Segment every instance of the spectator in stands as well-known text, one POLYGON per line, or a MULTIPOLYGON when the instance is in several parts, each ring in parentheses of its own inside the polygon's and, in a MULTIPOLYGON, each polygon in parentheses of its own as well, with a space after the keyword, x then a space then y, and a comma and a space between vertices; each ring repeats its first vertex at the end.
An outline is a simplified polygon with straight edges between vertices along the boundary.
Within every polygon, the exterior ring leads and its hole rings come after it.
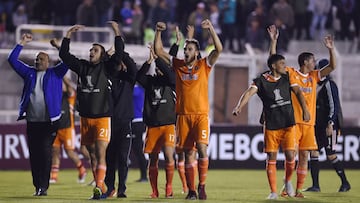
POLYGON ((76 24, 76 15, 73 14, 76 13, 78 6, 81 4, 82 0, 62 0, 60 1, 56 1, 56 6, 53 7, 54 17, 53 21, 55 25, 72 25, 76 24))
POLYGON ((28 17, 25 9, 25 5, 24 4, 20 4, 17 8, 15 12, 12 15, 12 24, 16 27, 22 24, 27 24, 28 22, 28 17))
POLYGON ((278 30, 280 34, 279 35, 278 40, 277 38, 277 43, 278 53, 282 54, 288 50, 288 45, 290 41, 290 35, 287 26, 279 19, 275 19, 275 23, 274 23, 278 30))
POLYGON ((262 27, 260 27, 260 23, 259 22, 255 17, 250 23, 249 27, 247 27, 246 36, 245 42, 250 44, 256 51, 260 52, 264 50, 264 45, 265 33, 262 27))
POLYGON ((246 26, 250 26, 251 23, 253 19, 256 19, 259 23, 259 27, 263 29, 266 27, 267 20, 266 18, 266 14, 262 5, 257 5, 253 11, 248 15, 247 20, 246 26))
POLYGON ((127 1, 125 1, 122 8, 121 7, 120 14, 121 20, 120 22, 122 27, 122 31, 123 31, 125 35, 130 35, 132 27, 131 26, 133 22, 133 15, 131 7, 131 2, 127 1))
POLYGON ((208 18, 208 15, 205 9, 205 3, 201 2, 197 4, 196 10, 191 13, 188 19, 188 25, 194 26, 195 30, 194 38, 198 40, 200 47, 200 49, 204 49, 206 46, 205 42, 206 42, 208 34, 207 32, 203 32, 202 25, 201 27, 201 22, 208 18))
POLYGON ((143 17, 143 12, 141 6, 141 2, 136 2, 134 5, 132 10, 133 20, 131 27, 132 32, 132 36, 130 40, 130 43, 139 44, 141 44, 142 40, 141 38, 142 34, 142 24, 144 16, 143 17))
POLYGON ((29 7, 31 11, 31 14, 29 11, 29 20, 31 23, 40 24, 51 24, 52 20, 52 15, 54 7, 56 7, 56 5, 53 1, 45 0, 33 0, 31 1, 22 1, 25 3, 29 2, 29 7))
MULTIPOLYGON (((338 10, 337 11, 337 17, 339 18, 340 22, 341 29, 340 30, 340 39, 342 40, 349 39, 347 40, 352 40, 353 38, 353 33, 351 33, 350 28, 350 26, 355 9, 355 0, 340 0, 342 1, 337 1, 338 10)), ((359 14, 354 14, 357 15, 359 14)))
POLYGON ((275 23, 275 22, 277 19, 281 21, 286 27, 289 33, 289 36, 292 36, 292 31, 294 24, 294 12, 292 7, 288 4, 286 0, 277 0, 272 6, 270 10, 269 15, 271 22, 275 23))
POLYGON ((147 45, 148 45, 148 44, 153 42, 155 37, 155 34, 154 29, 152 29, 151 25, 148 23, 146 23, 144 31, 144 37, 143 39, 144 43, 142 44, 147 45))
POLYGON ((76 12, 77 22, 77 24, 80 24, 86 26, 97 26, 98 24, 98 13, 96 8, 94 4, 93 5, 93 0, 83 0, 83 3, 79 5, 76 12))
MULTIPOLYGON (((76 12, 77 24, 78 24, 91 27, 98 26, 98 14, 97 9, 93 3, 93 0, 83 0, 83 3, 79 5, 76 12)), ((80 41, 94 41, 95 35, 94 37, 94 33, 79 33, 78 37, 80 38, 80 41)))
POLYGON ((64 63, 60 63, 53 68, 49 68, 50 61, 48 53, 42 52, 37 53, 34 67, 26 64, 18 59, 23 46, 32 41, 33 38, 31 34, 23 34, 21 41, 17 44, 8 57, 8 61, 17 74, 22 77, 24 84, 21 100, 18 120, 22 119, 26 119, 27 123, 27 127, 26 131, 29 150, 31 171, 35 188, 34 196, 46 196, 49 184, 51 165, 51 155, 52 145, 55 138, 59 120, 61 116, 62 84, 62 80, 68 69, 64 63))
POLYGON ((294 14, 295 18, 294 17, 295 23, 294 32, 294 36, 297 40, 304 39, 309 40, 311 39, 310 32, 310 27, 312 19, 312 13, 313 12, 308 9, 309 4, 309 0, 291 0, 290 3, 294 10, 294 14), (305 31, 305 38, 303 35, 303 31, 305 31))
MULTIPOLYGON (((166 0, 159 0, 159 1, 152 14, 152 28, 155 28, 157 22, 166 22, 166 23, 170 22, 170 15, 167 4, 166 0)), ((164 43, 164 46, 169 46, 169 40, 168 31, 165 31, 163 35, 162 34, 162 39, 164 43)))
POLYGON ((311 38, 317 40, 321 39, 324 37, 325 33, 325 27, 327 20, 327 18, 331 8, 331 0, 310 0, 310 6, 313 10, 312 20, 310 34, 311 32, 311 38), (319 29, 319 33, 318 31, 317 35, 315 34, 317 26, 319 29))
POLYGON ((218 6, 215 2, 211 2, 209 5, 210 15, 209 13, 209 18, 214 27, 215 31, 218 35, 219 36, 221 36, 222 32, 220 22, 220 14, 218 6))
MULTIPOLYGON (((229 50, 233 52, 235 51, 233 45, 233 41, 235 38, 236 28, 235 23, 236 25, 236 12, 237 4, 236 0, 220 0, 218 3, 218 7, 220 11, 220 19, 219 21, 222 28, 222 40, 224 44, 224 48, 225 50, 229 50)), ((196 36, 195 37, 196 39, 200 39, 196 36)))

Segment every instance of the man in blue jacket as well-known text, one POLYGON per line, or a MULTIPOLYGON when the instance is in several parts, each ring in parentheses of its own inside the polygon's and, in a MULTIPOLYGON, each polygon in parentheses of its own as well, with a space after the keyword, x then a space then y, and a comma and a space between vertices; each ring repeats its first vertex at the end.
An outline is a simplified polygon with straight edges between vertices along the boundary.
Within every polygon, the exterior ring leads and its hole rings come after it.
POLYGON ((36 188, 34 196, 46 196, 49 185, 50 172, 51 168, 51 153, 52 145, 56 135, 58 121, 61 116, 62 86, 62 80, 68 69, 66 65, 61 63, 52 68, 49 67, 50 63, 49 55, 44 52, 37 53, 34 67, 24 63, 18 59, 23 46, 32 40, 32 34, 24 34, 19 44, 18 43, 8 57, 8 61, 11 66, 24 81, 24 87, 20 103, 19 117, 18 120, 26 118, 27 124, 27 130, 26 130, 28 142, 30 158, 30 162, 33 180, 33 184, 36 188))

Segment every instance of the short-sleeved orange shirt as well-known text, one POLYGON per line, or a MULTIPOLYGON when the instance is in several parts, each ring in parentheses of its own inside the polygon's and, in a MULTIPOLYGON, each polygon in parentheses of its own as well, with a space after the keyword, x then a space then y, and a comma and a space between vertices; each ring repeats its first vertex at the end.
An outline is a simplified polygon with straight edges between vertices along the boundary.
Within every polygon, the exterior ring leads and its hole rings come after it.
POLYGON ((207 58, 203 58, 199 60, 194 64, 192 68, 187 67, 184 60, 173 58, 172 65, 176 73, 176 93, 177 97, 176 104, 176 110, 177 114, 208 114, 209 112, 208 86, 208 81, 211 69, 211 66, 207 62, 207 58))
POLYGON ((308 110, 310 114, 310 121, 308 122, 303 121, 302 111, 301 106, 295 94, 292 91, 292 99, 294 111, 295 121, 297 123, 308 125, 315 125, 316 115, 316 91, 317 83, 321 80, 320 75, 320 71, 318 70, 314 70, 306 74, 304 74, 297 70, 291 67, 286 68, 289 73, 291 86, 299 86, 302 92, 306 102, 308 110))

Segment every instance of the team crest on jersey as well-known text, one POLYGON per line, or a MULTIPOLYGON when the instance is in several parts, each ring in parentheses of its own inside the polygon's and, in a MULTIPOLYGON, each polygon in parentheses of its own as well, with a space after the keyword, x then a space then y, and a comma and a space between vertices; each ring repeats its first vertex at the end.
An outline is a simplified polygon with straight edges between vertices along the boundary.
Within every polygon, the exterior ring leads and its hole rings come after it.
POLYGON ((154 97, 152 103, 152 105, 157 105, 162 103, 166 103, 167 101, 167 99, 163 98, 162 97, 162 93, 160 88, 156 89, 154 89, 154 97))
POLYGON ((310 82, 311 83, 312 82, 312 78, 310 77, 308 78, 306 78, 302 79, 302 82, 305 83, 310 82))
POLYGON ((81 80, 79 80, 79 84, 82 92, 90 93, 93 92, 100 92, 100 89, 96 88, 95 87, 92 82, 92 77, 91 75, 87 75, 86 78, 86 84, 82 84, 81 80))

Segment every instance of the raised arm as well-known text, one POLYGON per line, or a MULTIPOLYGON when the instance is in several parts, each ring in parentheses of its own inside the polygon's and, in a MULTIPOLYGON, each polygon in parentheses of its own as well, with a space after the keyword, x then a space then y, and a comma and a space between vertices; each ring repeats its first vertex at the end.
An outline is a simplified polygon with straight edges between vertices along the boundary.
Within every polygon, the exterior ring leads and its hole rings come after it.
POLYGON ((180 42, 182 39, 182 35, 180 31, 178 26, 175 27, 176 35, 176 42, 170 47, 169 54, 174 57, 176 57, 178 52, 180 42))
POLYGON ((310 114, 307 108, 306 102, 304 97, 301 91, 299 86, 294 86, 293 85, 292 90, 295 94, 301 106, 303 114, 303 120, 306 122, 310 121, 310 114))
POLYGON ((149 47, 150 51, 148 59, 144 63, 138 72, 137 71, 136 79, 140 84, 142 87, 146 88, 148 85, 148 76, 146 75, 150 68, 151 63, 157 58, 157 57, 152 49, 151 44, 149 47))
POLYGON ((58 49, 59 51, 61 46, 56 38, 54 38, 50 40, 50 42, 51 46, 57 49, 57 51, 58 49))
POLYGON ((113 51, 112 49, 108 50, 108 54, 110 52, 112 53, 110 57, 109 61, 107 61, 109 67, 114 67, 116 70, 119 66, 119 65, 124 58, 125 57, 124 50, 124 43, 120 35, 121 34, 118 23, 114 21, 108 21, 108 23, 111 27, 113 30, 115 36, 114 45, 115 49, 113 51))
POLYGON ((70 27, 67 32, 62 41, 59 53, 59 56, 64 63, 68 66, 70 67, 70 69, 76 72, 78 71, 78 67, 80 66, 80 59, 69 53, 70 38, 73 32, 77 32, 79 30, 84 28, 84 26, 80 25, 75 25, 71 27, 70 27))
POLYGON ((272 25, 267 28, 267 29, 270 39, 269 55, 271 55, 276 54, 276 50, 278 35, 279 37, 279 32, 275 25, 272 25))
POLYGON ((328 50, 329 52, 329 64, 327 67, 323 68, 320 70, 320 74, 321 78, 325 77, 326 76, 331 73, 331 72, 335 70, 336 66, 336 57, 335 48, 334 44, 333 37, 329 35, 324 38, 324 44, 328 50))
POLYGON ((166 52, 164 50, 163 45, 161 39, 161 32, 165 30, 166 28, 166 24, 162 22, 158 22, 156 25, 155 37, 154 44, 155 54, 159 57, 163 59, 169 66, 170 64, 170 55, 166 52))
POLYGON ((190 25, 188 25, 186 29, 187 29, 187 38, 189 39, 193 39, 194 37, 195 30, 194 26, 190 25))
POLYGON ((239 115, 241 113, 242 109, 248 102, 253 95, 257 93, 258 89, 256 87, 252 86, 250 86, 241 96, 237 104, 233 110, 232 114, 235 116, 239 115))
POLYGON ((30 70, 30 66, 19 60, 18 58, 22 49, 24 45, 31 41, 32 41, 32 35, 27 33, 22 35, 22 39, 21 40, 15 47, 11 52, 8 57, 8 61, 11 66, 21 77, 25 77, 25 76, 28 72, 30 70))
POLYGON ((201 24, 201 25, 203 29, 207 29, 209 31, 210 35, 212 38, 214 43, 215 49, 211 51, 208 57, 208 61, 210 65, 214 65, 220 55, 221 51, 222 53, 223 48, 222 44, 217 34, 216 33, 214 28, 210 20, 206 19, 201 24))
POLYGON ((126 72, 122 72, 126 79, 130 81, 130 82, 135 84, 136 80, 137 69, 135 61, 130 57, 129 53, 125 52, 124 52, 123 56, 124 55, 122 60, 126 67, 126 72))

